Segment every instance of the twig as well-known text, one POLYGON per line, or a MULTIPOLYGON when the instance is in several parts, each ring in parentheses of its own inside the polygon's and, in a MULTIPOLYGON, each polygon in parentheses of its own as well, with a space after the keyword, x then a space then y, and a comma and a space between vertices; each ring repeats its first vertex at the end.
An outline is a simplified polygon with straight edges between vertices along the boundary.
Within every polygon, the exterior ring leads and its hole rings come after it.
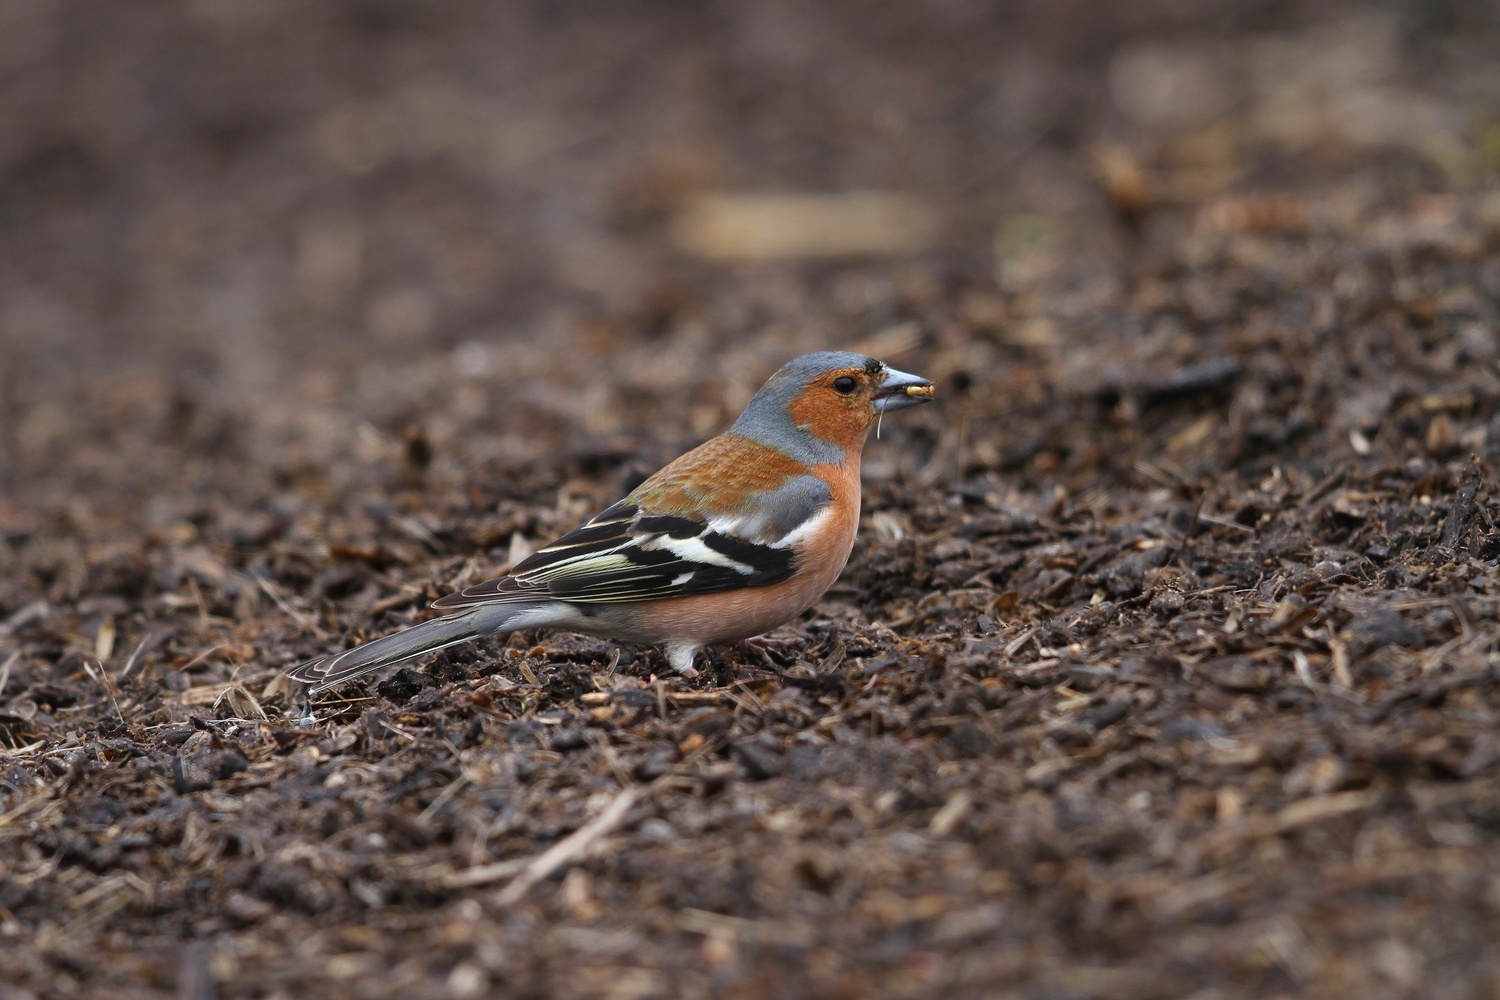
MULTIPOLYGON (((1183 530, 1181 538, 1177 547, 1168 557, 1162 565, 1169 566, 1178 561, 1191 542, 1192 536, 1191 530, 1183 530)), ((1201 516, 1201 512, 1209 492, 1205 489, 1199 496, 1194 508, 1191 524, 1195 527, 1201 516)))
POLYGON ((21 818, 52 801, 56 794, 55 790, 49 787, 45 787, 36 794, 29 798, 24 800, 4 813, 0 813, 0 829, 3 829, 21 818))
POLYGON ((257 584, 277 606, 281 610, 306 630, 318 638, 325 638, 327 634, 310 615, 295 609, 286 601, 268 578, 258 572, 253 572, 251 576, 257 584))
POLYGON ((97 683, 104 688, 109 697, 120 720, 124 723, 125 717, 120 705, 115 685, 101 662, 97 667, 87 660, 83 660, 84 671, 97 683))
MULTIPOLYGON (((677 707, 684 707, 706 705, 718 705, 734 699, 734 692, 728 688, 720 688, 707 691, 662 692, 659 696, 677 707)), ((596 691, 583 693, 577 698, 581 704, 593 706, 608 705, 621 700, 615 691, 596 691)))
POLYGON ((415 538, 427 547, 434 554, 441 555, 444 551, 444 547, 441 541, 428 529, 413 518, 397 513, 392 513, 387 516, 391 523, 415 538))
POLYGON ((571 834, 536 857, 503 889, 495 897, 496 904, 503 907, 512 906, 521 901, 530 889, 588 850, 600 839, 606 836, 622 823, 630 809, 649 789, 643 790, 638 786, 633 786, 622 791, 592 819, 571 834))
POLYGON ((0 694, 2 694, 8 683, 11 672, 13 667, 20 657, 20 650, 15 650, 7 659, 3 667, 0 667, 0 694))
POLYGON ((470 888, 490 884, 510 877, 525 869, 529 862, 524 859, 508 859, 488 864, 472 866, 461 870, 448 873, 441 878, 440 884, 443 888, 454 889, 470 888))
POLYGON ((1033 638, 1037 631, 1037 627, 1029 627, 1013 640, 1004 647, 1003 654, 1006 658, 1013 657, 1033 638))
POLYGON ((1229 519, 1201 513, 1196 514, 1198 522, 1225 528, 1247 534, 1254 535, 1254 528, 1229 519))
POLYGON ((192 668, 222 650, 232 648, 232 644, 224 643, 217 644, 202 652, 189 661, 174 669, 178 672, 184 672, 192 668))
POLYGON ((36 600, 18 610, 0 623, 0 638, 7 637, 24 625, 47 616, 51 610, 45 600, 36 600))
POLYGON ((753 920, 689 907, 678 914, 676 922, 679 929, 707 936, 715 936, 748 943, 795 946, 800 942, 805 942, 813 931, 799 921, 753 920))
POLYGON ((164 628, 158 628, 150 631, 143 636, 128 658, 118 677, 122 681, 128 678, 136 667, 141 658, 156 647, 172 630, 164 628))
POLYGON ((460 774, 441 790, 429 806, 424 809, 418 817, 418 824, 424 824, 464 786, 469 780, 466 775, 460 774))

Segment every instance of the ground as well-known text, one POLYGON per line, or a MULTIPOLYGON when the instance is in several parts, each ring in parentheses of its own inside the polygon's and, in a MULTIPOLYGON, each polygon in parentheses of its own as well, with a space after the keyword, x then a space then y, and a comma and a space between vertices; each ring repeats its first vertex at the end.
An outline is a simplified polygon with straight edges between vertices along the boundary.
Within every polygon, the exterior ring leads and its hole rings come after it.
POLYGON ((0 711, 0 997, 227 997, 1485 997, 1500 989, 1500 528, 1493 463, 1500 454, 1500 77, 1494 16, 1462 5, 1277 3, 620 4, 128 3, 57 0, 15 8, 0 41, 0 711), (937 381, 937 404, 892 414, 867 448, 861 540, 840 583, 767 652, 722 648, 693 680, 670 675, 659 650, 536 632, 458 647, 303 704, 279 677, 287 666, 425 617, 428 600, 504 568, 727 423, 779 362, 825 346, 861 349, 937 381), (754 223, 831 211, 834 235, 754 223))

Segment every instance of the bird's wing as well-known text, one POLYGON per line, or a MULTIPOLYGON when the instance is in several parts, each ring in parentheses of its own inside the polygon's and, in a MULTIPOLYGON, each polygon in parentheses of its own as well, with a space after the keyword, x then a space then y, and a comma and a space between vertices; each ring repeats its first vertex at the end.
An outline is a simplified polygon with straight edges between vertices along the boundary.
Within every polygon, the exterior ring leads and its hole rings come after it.
POLYGON ((643 601, 769 585, 788 580, 796 571, 796 547, 832 499, 829 486, 816 476, 805 474, 791 478, 778 488, 752 494, 729 510, 660 512, 643 498, 639 490, 516 565, 508 576, 486 581, 435 601, 435 609, 458 609, 491 602, 530 601, 547 597, 585 604, 643 601))

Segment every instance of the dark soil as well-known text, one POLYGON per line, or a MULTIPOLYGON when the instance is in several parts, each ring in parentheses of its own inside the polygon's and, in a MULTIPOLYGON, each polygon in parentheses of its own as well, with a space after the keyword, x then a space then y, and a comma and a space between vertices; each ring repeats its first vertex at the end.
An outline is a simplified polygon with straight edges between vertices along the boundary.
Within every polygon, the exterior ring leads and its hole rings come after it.
POLYGON ((0 39, 0 893, 0 997, 882 996, 1475 998, 1500 988, 1500 516, 1493 463, 1500 454, 1500 22, 1481 5, 1183 2, 453 4, 37 1, 5 14, 0 39), (862 538, 844 578, 768 655, 724 648, 693 681, 670 675, 659 652, 561 634, 524 634, 450 650, 303 706, 279 679, 286 666, 423 618, 430 598, 497 571, 726 424, 778 363, 824 346, 861 348, 939 382, 939 403, 893 416, 868 448, 862 538), (937 239, 913 253, 741 262, 696 257, 672 235, 683 208, 707 193, 877 190, 915 198, 937 219, 937 239))

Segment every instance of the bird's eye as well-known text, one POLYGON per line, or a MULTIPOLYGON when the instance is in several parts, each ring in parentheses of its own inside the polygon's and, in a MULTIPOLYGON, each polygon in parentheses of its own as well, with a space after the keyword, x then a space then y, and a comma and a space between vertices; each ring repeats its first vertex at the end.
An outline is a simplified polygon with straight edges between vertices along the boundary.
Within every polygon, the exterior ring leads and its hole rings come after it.
POLYGON ((841 394, 848 395, 854 392, 858 384, 855 378, 848 376, 843 376, 834 380, 832 384, 834 389, 841 394))

